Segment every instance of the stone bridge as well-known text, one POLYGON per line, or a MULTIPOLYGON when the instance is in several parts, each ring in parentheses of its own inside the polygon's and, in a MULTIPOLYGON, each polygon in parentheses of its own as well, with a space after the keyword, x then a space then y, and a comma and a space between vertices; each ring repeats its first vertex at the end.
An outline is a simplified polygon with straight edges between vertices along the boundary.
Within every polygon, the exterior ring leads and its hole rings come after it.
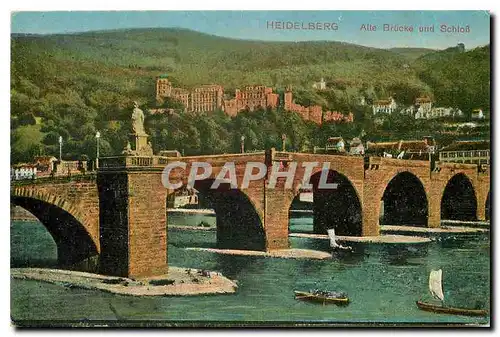
MULTIPOLYGON (((216 211, 218 245, 225 248, 269 250, 288 248, 289 208, 302 189, 304 176, 309 176, 314 194, 314 231, 322 234, 333 226, 340 235, 374 236, 379 234, 380 224, 402 224, 439 227, 441 219, 484 220, 487 216, 486 206, 489 202, 490 170, 488 166, 393 159, 389 158, 279 152, 273 149, 265 152, 176 158, 127 156, 102 158, 98 175, 75 177, 71 180, 40 180, 33 183, 13 184, 11 188, 11 202, 27 209, 40 219, 52 234, 57 244, 60 262, 70 264, 99 253, 99 271, 106 274, 136 277, 164 274, 167 270, 167 197, 177 191, 165 188, 162 176, 165 166, 174 162, 185 163, 185 167, 174 168, 168 176, 170 181, 181 186, 187 184, 190 169, 195 162, 211 163, 212 172, 194 185, 204 203, 216 211), (216 189, 209 188, 228 162, 233 163, 237 186, 231 186, 228 179, 216 189), (243 178, 249 162, 264 164, 266 171, 262 177, 243 186, 243 178), (278 177, 274 189, 268 186, 274 170, 283 174, 295 168, 294 178, 278 177), (327 183, 334 184, 334 188, 325 189, 319 188, 322 172, 327 183), (309 169, 305 163, 315 163, 309 169)), ((256 174, 255 169, 249 173, 256 174)))

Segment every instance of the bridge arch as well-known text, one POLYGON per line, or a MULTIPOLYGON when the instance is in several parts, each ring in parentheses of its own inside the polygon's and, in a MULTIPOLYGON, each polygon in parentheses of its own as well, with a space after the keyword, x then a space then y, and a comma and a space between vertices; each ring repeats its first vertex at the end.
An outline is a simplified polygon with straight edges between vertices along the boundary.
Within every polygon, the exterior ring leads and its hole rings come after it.
POLYGON ((218 248, 231 249, 259 250, 266 251, 266 235, 264 230, 263 221, 252 200, 243 190, 231 188, 230 183, 221 183, 217 189, 212 189, 211 187, 215 179, 207 179, 203 180, 196 180, 194 187, 198 192, 198 196, 199 202, 209 208, 214 209, 216 218, 217 234, 217 244, 218 248))
POLYGON ((449 179, 445 187, 441 196, 441 219, 471 221, 476 220, 477 216, 477 192, 471 179, 465 173, 457 173, 449 179))
POLYGON ((428 201, 428 195, 426 191, 425 186, 419 177, 410 171, 402 171, 393 176, 385 187, 381 200, 380 215, 379 213, 381 225, 397 225, 428 226, 428 221, 429 208, 428 201))
MULTIPOLYGON (((355 185, 351 182, 347 176, 335 170, 330 169, 327 173, 327 184, 333 184, 332 188, 320 188, 320 182, 322 171, 317 171, 311 176, 310 183, 312 185, 313 199, 313 212, 314 216, 313 225, 313 229, 315 233, 326 234, 328 229, 334 228, 337 235, 358 236, 362 236, 362 203, 355 185)), ((290 201, 289 208, 300 193, 300 189, 290 201)))
POLYGON ((58 266, 66 268, 83 268, 88 269, 90 259, 98 255, 99 249, 99 244, 88 231, 84 223, 81 219, 83 218, 72 204, 56 196, 43 193, 38 193, 32 190, 27 191, 25 189, 22 193, 11 195, 11 204, 24 208, 36 217, 45 227, 51 235, 57 246, 58 266))

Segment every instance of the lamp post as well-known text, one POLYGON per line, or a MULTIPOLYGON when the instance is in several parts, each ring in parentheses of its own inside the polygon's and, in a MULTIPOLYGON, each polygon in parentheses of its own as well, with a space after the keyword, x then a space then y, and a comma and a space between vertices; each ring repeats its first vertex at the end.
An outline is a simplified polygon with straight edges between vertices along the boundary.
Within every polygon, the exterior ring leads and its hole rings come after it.
POLYGON ((100 133, 101 132, 97 131, 95 136, 96 138, 96 169, 100 168, 99 167, 99 145, 100 133))
POLYGON ((244 143, 245 137, 243 134, 241 137, 241 153, 244 153, 244 143))
POLYGON ((62 136, 59 136, 59 161, 62 162, 62 146, 63 140, 62 136))
POLYGON ((286 134, 282 134, 281 139, 282 137, 282 150, 284 153, 286 146, 285 148, 286 142, 286 138, 287 138, 286 134))

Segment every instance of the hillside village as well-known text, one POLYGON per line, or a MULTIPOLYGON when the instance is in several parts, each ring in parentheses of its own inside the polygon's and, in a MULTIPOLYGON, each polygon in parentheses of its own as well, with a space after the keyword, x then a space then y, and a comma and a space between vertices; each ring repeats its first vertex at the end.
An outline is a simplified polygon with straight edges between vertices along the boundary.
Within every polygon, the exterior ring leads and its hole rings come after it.
MULTIPOLYGON (((305 106, 295 103, 293 96, 293 91, 291 87, 287 87, 282 95, 274 92, 273 88, 262 85, 247 86, 243 88, 235 90, 234 95, 229 95, 224 92, 223 86, 217 84, 201 85, 188 90, 183 88, 175 87, 169 79, 167 74, 162 74, 156 78, 156 99, 159 105, 163 104, 165 98, 170 98, 182 104, 184 112, 205 113, 213 112, 217 110, 223 111, 228 115, 233 117, 243 111, 253 111, 258 108, 267 109, 276 109, 279 105, 286 111, 299 113, 303 120, 313 122, 318 125, 326 122, 343 123, 350 123, 354 122, 353 112, 343 113, 336 111, 325 110, 319 105, 305 106)), ((371 108, 375 117, 379 120, 385 116, 398 113, 410 116, 415 119, 422 119, 453 118, 463 119, 466 115, 457 107, 437 107, 430 96, 415 97, 414 104, 408 106, 399 103, 391 96, 386 99, 375 100, 369 105, 365 96, 358 96, 356 104, 363 107, 367 106, 371 108)), ((470 120, 481 120, 487 118, 480 107, 471 111, 470 120)), ((321 80, 312 84, 312 88, 317 91, 323 91, 330 90, 322 77, 321 80)), ((171 109, 153 108, 149 111, 154 114, 174 111, 171 109)))

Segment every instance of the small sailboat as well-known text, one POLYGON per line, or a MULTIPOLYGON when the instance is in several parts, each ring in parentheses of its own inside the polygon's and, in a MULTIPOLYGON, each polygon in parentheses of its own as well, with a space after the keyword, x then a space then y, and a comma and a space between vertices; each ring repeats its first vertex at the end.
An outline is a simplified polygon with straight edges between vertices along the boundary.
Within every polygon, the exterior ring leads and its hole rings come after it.
POLYGON ((488 316, 488 310, 479 309, 457 308, 444 306, 444 296, 442 288, 442 270, 440 269, 438 270, 431 270, 429 278, 429 290, 433 297, 441 301, 441 305, 437 305, 429 303, 425 303, 421 301, 416 302, 417 306, 422 310, 434 312, 439 313, 445 313, 458 315, 475 316, 488 316))
POLYGON ((333 228, 327 230, 330 241, 330 246, 335 250, 340 250, 351 251, 353 250, 352 247, 348 246, 343 246, 338 243, 337 244, 336 238, 335 231, 333 228))

